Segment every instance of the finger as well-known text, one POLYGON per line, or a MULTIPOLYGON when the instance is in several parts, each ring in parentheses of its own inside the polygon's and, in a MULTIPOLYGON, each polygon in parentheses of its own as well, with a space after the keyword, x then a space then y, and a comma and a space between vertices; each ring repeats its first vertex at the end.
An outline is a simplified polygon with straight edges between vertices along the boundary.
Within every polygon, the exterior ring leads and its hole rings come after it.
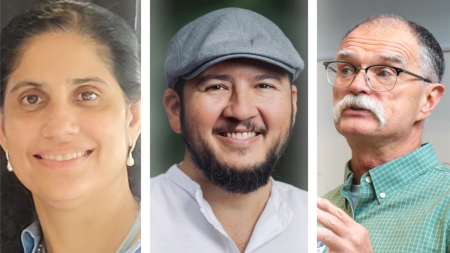
POLYGON ((355 221, 347 214, 341 209, 330 203, 328 200, 318 197, 317 200, 317 207, 321 210, 335 216, 342 221, 345 225, 355 223, 355 221))
POLYGON ((346 237, 344 236, 348 233, 348 229, 340 220, 340 219, 333 215, 329 213, 323 211, 318 208, 317 211, 317 222, 324 226, 326 228, 333 232, 335 234, 341 237, 346 237))
POLYGON ((337 251, 338 252, 343 250, 345 245, 344 244, 345 241, 341 238, 339 237, 331 231, 325 228, 321 227, 317 227, 317 240, 318 240, 324 244, 329 248, 328 252, 333 252, 337 251))

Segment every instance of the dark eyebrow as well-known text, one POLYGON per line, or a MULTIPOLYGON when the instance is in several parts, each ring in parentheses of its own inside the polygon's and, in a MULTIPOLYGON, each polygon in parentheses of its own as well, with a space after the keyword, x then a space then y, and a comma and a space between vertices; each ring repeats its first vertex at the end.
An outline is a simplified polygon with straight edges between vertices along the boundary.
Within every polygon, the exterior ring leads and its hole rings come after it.
MULTIPOLYGON (((97 77, 91 77, 87 78, 81 78, 73 79, 72 82, 75 85, 80 85, 89 82, 96 82, 101 84, 108 85, 105 81, 97 77)), ((37 88, 41 88, 47 84, 45 83, 40 83, 25 81, 26 82, 21 82, 19 83, 11 89, 10 93, 12 93, 19 89, 23 87, 30 86, 37 88)))
POLYGON ((228 81, 232 81, 233 78, 231 76, 227 75, 204 75, 206 76, 199 77, 195 82, 196 85, 199 86, 210 80, 215 80, 228 81))
POLYGON ((44 83, 27 82, 21 82, 19 83, 11 89, 10 93, 12 93, 19 89, 23 87, 30 86, 37 88, 41 88, 46 84, 44 83))
POLYGON ((273 79, 277 80, 281 85, 281 77, 277 75, 265 74, 261 75, 258 75, 254 77, 253 78, 254 81, 260 81, 268 79, 273 79))
POLYGON ((90 77, 86 78, 81 78, 73 79, 72 82, 73 84, 78 85, 90 82, 96 82, 101 84, 108 85, 107 82, 106 82, 100 78, 96 77, 90 77))

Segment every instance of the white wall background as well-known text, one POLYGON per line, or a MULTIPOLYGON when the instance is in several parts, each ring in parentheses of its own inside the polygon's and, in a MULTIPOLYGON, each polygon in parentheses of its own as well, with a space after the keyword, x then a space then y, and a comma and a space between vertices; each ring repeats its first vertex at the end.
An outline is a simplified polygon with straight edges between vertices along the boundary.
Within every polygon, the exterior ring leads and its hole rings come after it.
POLYGON ((432 142, 440 162, 450 163, 450 27, 450 0, 442 0, 425 1, 417 0, 380 0, 376 1, 330 0, 318 0, 318 42, 317 83, 318 135, 318 185, 318 195, 321 196, 343 183, 345 163, 351 158, 351 152, 344 137, 338 134, 334 127, 332 112, 332 88, 327 81, 323 62, 332 59, 343 36, 353 26, 368 17, 383 13, 393 13, 404 17, 429 29, 437 39, 443 49, 447 67, 443 82, 447 90, 438 106, 425 126, 422 143, 432 142))

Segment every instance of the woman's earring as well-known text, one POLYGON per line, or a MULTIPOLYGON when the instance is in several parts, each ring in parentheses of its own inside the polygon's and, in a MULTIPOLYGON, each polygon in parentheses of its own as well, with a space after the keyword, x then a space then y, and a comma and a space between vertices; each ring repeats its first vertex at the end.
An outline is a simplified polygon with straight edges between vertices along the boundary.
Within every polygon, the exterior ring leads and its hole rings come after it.
POLYGON ((8 152, 4 152, 6 153, 7 163, 7 169, 9 172, 13 172, 13 169, 10 163, 9 158, 8 152))
POLYGON ((135 164, 134 157, 133 159, 132 151, 134 150, 135 144, 130 148, 129 155, 126 162, 127 166, 131 167, 132 166, 135 164))

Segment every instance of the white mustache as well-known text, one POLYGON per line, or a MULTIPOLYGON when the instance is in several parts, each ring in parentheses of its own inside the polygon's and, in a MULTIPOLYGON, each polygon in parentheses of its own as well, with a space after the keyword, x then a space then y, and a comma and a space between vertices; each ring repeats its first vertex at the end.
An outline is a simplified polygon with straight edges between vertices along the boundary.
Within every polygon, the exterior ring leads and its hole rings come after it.
POLYGON ((333 109, 334 121, 339 124, 342 114, 343 110, 353 106, 371 111, 378 119, 380 122, 380 128, 384 127, 386 124, 384 113, 384 109, 378 101, 374 100, 367 96, 363 95, 358 95, 348 94, 341 100, 334 104, 333 109))

